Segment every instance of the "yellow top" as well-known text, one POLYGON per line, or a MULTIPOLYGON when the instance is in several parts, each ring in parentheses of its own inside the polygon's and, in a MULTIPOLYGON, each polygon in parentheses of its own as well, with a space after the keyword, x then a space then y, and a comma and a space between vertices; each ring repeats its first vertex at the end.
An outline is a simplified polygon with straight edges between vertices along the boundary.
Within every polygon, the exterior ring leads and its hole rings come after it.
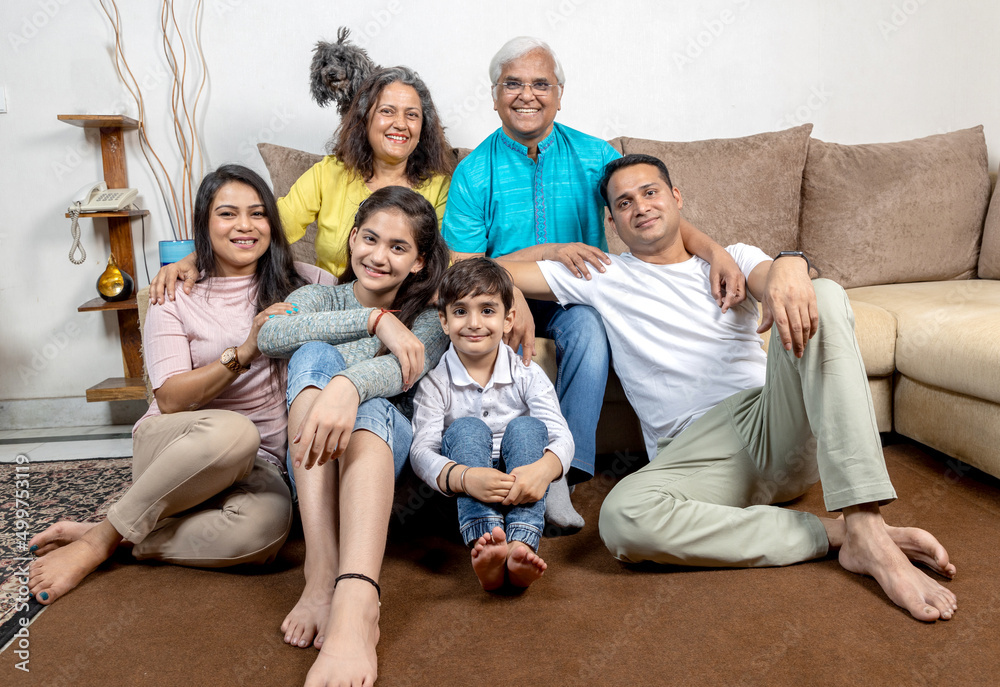
MULTIPOLYGON (((347 241, 358 206, 372 194, 361 177, 350 172, 335 156, 326 156, 312 167, 295 182, 288 194, 278 200, 278 207, 287 238, 293 243, 303 237, 309 224, 317 220, 317 232, 315 246, 318 266, 339 277, 345 269, 347 261, 347 241)), ((444 213, 451 178, 443 175, 435 175, 415 190, 429 201, 435 208, 440 226, 444 213)))

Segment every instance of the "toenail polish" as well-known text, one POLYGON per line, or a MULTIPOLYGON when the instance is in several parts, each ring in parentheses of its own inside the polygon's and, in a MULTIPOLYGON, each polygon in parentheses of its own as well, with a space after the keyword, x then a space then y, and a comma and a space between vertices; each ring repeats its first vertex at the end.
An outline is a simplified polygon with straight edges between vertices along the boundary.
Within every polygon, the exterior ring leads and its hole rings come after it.
POLYGON ((43 601, 48 600, 49 596, 47 592, 41 592, 39 596, 43 601))
POLYGON ((29 550, 30 552, 34 552, 39 548, 38 545, 32 545, 29 550))

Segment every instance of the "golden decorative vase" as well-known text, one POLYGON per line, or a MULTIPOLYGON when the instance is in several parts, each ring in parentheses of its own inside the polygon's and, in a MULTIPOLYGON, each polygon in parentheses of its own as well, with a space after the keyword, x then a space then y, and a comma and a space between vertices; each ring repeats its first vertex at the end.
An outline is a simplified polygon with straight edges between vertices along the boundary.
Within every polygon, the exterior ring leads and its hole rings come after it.
POLYGON ((126 300, 132 295, 134 288, 134 283, 132 278, 118 267, 112 254, 109 258, 107 267, 97 281, 97 289, 100 296, 106 301, 113 302, 126 300))

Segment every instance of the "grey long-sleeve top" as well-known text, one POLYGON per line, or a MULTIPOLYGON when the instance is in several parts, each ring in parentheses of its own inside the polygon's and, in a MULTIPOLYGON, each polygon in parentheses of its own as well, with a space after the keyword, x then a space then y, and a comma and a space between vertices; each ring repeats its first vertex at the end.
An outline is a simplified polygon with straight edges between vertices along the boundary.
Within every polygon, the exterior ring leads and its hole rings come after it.
MULTIPOLYGON (((299 347, 309 342, 318 341, 334 345, 344 358, 347 368, 338 374, 350 380, 357 389, 361 402, 374 398, 390 398, 403 393, 402 371, 398 360, 392 353, 375 357, 382 341, 367 333, 367 322, 374 308, 366 308, 359 303, 354 294, 352 282, 335 286, 307 285, 291 293, 285 301, 298 305, 299 313, 288 317, 275 317, 264 324, 258 335, 258 347, 267 357, 290 358, 299 347)), ((420 378, 436 365, 449 343, 434 309, 427 309, 416 317, 411 330, 425 346, 424 365, 420 378)), ((403 403, 401 410, 409 417, 410 403, 403 403)))

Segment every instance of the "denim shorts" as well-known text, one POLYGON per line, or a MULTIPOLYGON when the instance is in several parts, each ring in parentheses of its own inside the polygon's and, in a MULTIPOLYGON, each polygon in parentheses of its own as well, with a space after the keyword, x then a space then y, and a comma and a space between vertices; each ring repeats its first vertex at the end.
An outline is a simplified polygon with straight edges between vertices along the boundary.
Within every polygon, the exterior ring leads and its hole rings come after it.
MULTIPOLYGON (((394 405, 384 398, 373 398, 359 404, 354 431, 367 430, 385 441, 393 454, 394 474, 398 478, 408 458, 412 435, 411 423, 394 405)), ((310 342, 299 348, 289 362, 286 400, 289 407, 298 394, 307 387, 325 388, 332 378, 346 368, 343 358, 334 346, 320 342, 310 342)), ((295 486, 289 448, 286 464, 295 497, 295 486)))

